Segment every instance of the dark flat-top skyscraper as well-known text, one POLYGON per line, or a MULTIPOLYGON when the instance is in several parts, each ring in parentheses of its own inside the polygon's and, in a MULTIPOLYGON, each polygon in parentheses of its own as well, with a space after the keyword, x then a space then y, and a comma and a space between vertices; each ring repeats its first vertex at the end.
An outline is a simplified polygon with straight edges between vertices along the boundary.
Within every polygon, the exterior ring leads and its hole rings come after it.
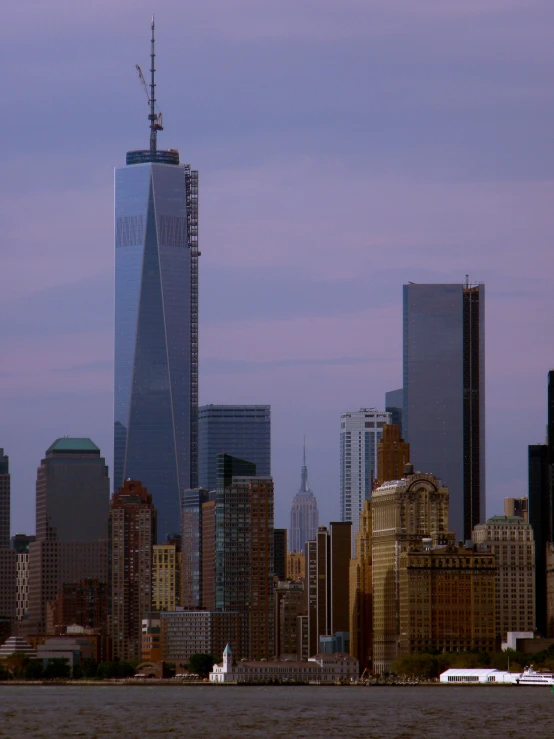
POLYGON ((485 388, 484 285, 460 284, 410 284, 404 286, 403 317, 404 330, 403 343, 403 433, 410 445, 412 462, 417 470, 434 474, 442 480, 450 489, 450 512, 449 525, 459 539, 471 539, 473 526, 485 520, 485 388))
POLYGON ((267 405, 205 405, 198 408, 199 486, 214 491, 217 486, 217 454, 224 453, 250 462, 256 465, 256 474, 263 476, 271 476, 271 407, 267 405))
POLYGON ((176 149, 157 150, 157 131, 162 129, 161 114, 156 114, 154 72, 154 24, 152 20, 151 82, 147 90, 150 106, 150 149, 127 152, 126 166, 115 170, 115 308, 114 489, 121 487, 125 479, 140 479, 152 496, 158 515, 158 536, 160 541, 180 530, 179 493, 197 485, 196 447, 198 378, 197 367, 198 306, 198 173, 179 163, 179 153, 176 149))

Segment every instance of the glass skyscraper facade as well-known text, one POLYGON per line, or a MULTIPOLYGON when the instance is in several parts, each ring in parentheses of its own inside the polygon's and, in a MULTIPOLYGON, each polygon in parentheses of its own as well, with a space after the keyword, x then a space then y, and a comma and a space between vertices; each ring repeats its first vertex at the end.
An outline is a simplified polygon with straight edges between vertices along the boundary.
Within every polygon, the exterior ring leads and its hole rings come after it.
POLYGON ((215 490, 217 486, 217 455, 223 453, 254 463, 257 475, 265 477, 271 475, 271 409, 269 405, 205 405, 198 408, 198 444, 199 456, 198 465, 200 486, 209 490, 215 490))
POLYGON ((391 414, 371 408, 363 409, 359 411, 341 414, 340 449, 340 505, 342 522, 352 522, 352 557, 355 557, 355 543, 360 523, 360 514, 365 500, 370 499, 374 483, 378 475, 378 442, 383 433, 383 425, 391 423, 391 414))
POLYGON ((129 152, 126 166, 115 170, 115 376, 114 421, 114 489, 121 487, 126 479, 140 480, 152 496, 158 515, 158 539, 163 542, 167 536, 180 531, 180 493, 196 486, 197 361, 197 173, 180 164, 177 151, 129 152))
POLYGON ((417 470, 435 474, 450 490, 449 525, 459 539, 471 539, 473 527, 485 519, 485 396, 484 285, 463 284, 410 284, 404 286, 403 313, 403 431, 405 439, 410 443, 411 459, 417 470))

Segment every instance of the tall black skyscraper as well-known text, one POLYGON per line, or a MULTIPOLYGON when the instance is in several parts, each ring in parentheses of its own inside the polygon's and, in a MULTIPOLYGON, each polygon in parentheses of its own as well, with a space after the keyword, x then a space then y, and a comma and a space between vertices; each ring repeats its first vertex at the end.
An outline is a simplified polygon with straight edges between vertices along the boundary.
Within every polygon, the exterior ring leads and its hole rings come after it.
POLYGON ((11 480, 9 470, 9 458, 0 447, 0 640, 10 635, 11 620, 15 617, 16 599, 16 555, 10 546, 10 508, 11 480))
POLYGON ((177 149, 157 149, 157 132, 162 129, 161 114, 156 113, 154 71, 154 24, 152 20, 151 63, 151 81, 147 90, 149 98, 150 149, 127 152, 126 166, 115 170, 115 362, 114 395, 114 489, 121 487, 125 479, 140 480, 152 496, 158 515, 158 541, 180 529, 179 503, 182 492, 197 486, 198 327, 198 172, 179 162, 177 149))
POLYGON ((404 286, 403 374, 404 378, 402 422, 404 437, 410 444, 412 460, 417 470, 431 473, 442 479, 450 490, 450 528, 456 532, 458 538, 471 539, 473 526, 485 520, 485 384, 484 285, 462 284, 410 284, 404 286))
POLYGON ((553 473, 554 457, 554 371, 549 371, 548 376, 547 421, 547 436, 545 444, 529 445, 529 522, 533 528, 535 544, 536 606, 536 628, 542 635, 547 636, 546 563, 546 545, 554 540, 554 506, 553 495, 554 477, 553 473))

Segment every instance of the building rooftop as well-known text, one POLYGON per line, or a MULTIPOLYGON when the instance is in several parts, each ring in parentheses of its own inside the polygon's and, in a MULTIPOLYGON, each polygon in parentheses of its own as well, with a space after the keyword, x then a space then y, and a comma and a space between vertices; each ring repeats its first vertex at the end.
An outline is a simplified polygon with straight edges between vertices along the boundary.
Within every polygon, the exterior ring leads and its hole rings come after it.
POLYGON ((100 453, 100 449, 94 444, 90 438, 61 437, 55 440, 53 444, 47 449, 46 454, 65 452, 96 452, 100 453))
POLYGON ((530 525, 524 519, 519 516, 496 515, 488 519, 487 520, 485 525, 495 524, 514 525, 512 524, 521 525, 530 525))

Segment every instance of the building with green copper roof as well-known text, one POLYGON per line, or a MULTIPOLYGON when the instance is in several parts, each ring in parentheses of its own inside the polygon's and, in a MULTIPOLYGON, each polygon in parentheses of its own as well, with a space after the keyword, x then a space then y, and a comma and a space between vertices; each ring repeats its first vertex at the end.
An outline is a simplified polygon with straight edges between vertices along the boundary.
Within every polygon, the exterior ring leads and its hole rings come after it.
POLYGON ((46 450, 46 455, 60 452, 68 453, 66 452, 94 452, 99 454, 100 450, 90 438, 62 437, 55 440, 51 446, 46 450))

